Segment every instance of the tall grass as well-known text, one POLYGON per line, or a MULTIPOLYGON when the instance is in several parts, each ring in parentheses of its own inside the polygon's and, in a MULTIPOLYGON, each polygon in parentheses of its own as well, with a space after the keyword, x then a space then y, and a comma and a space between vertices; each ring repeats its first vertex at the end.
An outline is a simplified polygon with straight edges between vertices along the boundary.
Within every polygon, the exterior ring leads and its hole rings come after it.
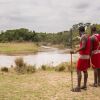
POLYGON ((72 66, 72 70, 71 67, 71 65, 68 61, 67 63, 65 62, 63 63, 62 63, 54 67, 55 66, 42 65, 41 68, 42 70, 47 71, 54 70, 55 71, 62 72, 63 71, 70 72, 71 70, 75 71, 76 67, 76 62, 73 62, 72 66))
MULTIPOLYGON (((34 65, 35 66, 29 65, 27 65, 23 60, 23 58, 17 58, 15 61, 15 66, 16 64, 15 69, 16 72, 24 74, 25 73, 32 73, 36 72, 36 66, 34 65)), ((72 70, 73 69, 73 72, 76 68, 75 69, 76 63, 73 63, 72 69, 71 68, 71 64, 69 63, 62 63, 60 64, 59 65, 55 67, 46 65, 42 65, 40 69, 44 71, 60 71, 58 72, 64 71, 68 71, 68 72, 72 70)))
POLYGON ((11 54, 21 54, 32 53, 36 53, 38 51, 38 47, 40 47, 36 44, 34 43, 0 43, 0 53, 11 54))
POLYGON ((27 68, 27 73, 32 73, 36 72, 36 66, 35 65, 31 66, 33 65, 28 65, 27 68))
POLYGON ((47 65, 41 65, 41 69, 44 71, 51 71, 55 70, 55 67, 47 65))
POLYGON ((62 63, 55 67, 55 71, 66 71, 70 72, 72 70, 74 71, 76 68, 76 63, 75 61, 72 65, 72 69, 71 69, 71 65, 68 61, 67 63, 62 63))
POLYGON ((27 65, 23 60, 23 58, 17 58, 16 60, 15 58, 15 63, 16 67, 15 65, 15 71, 22 74, 29 73, 34 73, 36 71, 36 67, 35 66, 27 65))

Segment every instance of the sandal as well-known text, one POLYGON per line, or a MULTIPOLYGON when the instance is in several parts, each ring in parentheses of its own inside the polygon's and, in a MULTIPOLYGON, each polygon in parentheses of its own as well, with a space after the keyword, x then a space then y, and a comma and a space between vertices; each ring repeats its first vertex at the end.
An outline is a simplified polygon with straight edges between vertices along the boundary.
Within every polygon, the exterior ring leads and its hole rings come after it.
POLYGON ((97 87, 98 86, 95 82, 94 84, 90 84, 91 87, 97 87))
POLYGON ((81 89, 86 90, 87 90, 87 87, 86 86, 82 86, 81 89))
POLYGON ((78 87, 74 88, 70 91, 75 92, 81 92, 81 89, 78 87))

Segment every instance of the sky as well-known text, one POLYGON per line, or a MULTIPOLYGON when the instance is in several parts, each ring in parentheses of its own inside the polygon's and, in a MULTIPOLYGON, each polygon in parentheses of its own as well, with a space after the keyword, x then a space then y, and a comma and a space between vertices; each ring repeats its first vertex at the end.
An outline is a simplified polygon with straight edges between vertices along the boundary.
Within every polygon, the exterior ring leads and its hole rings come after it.
POLYGON ((87 23, 85 22, 98 23, 99 25, 100 21, 100 0, 0 0, 0 30, 14 29, 19 28, 27 28, 31 30, 34 30, 38 32, 58 32, 67 30, 72 27, 73 24, 76 24, 80 22, 87 23))

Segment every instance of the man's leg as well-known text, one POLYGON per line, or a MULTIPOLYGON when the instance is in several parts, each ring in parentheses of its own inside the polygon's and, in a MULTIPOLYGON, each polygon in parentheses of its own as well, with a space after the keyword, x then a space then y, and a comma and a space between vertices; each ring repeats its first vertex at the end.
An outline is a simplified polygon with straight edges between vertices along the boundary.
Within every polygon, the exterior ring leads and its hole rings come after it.
POLYGON ((82 72, 84 73, 84 85, 80 88, 82 89, 86 89, 87 87, 87 85, 88 73, 87 71, 82 72))
POLYGON ((97 87, 98 83, 98 72, 96 67, 94 70, 94 83, 91 85, 89 86, 96 87, 97 87))
POLYGON ((77 82, 77 87, 80 88, 81 84, 81 80, 82 76, 81 71, 77 71, 77 78, 78 84, 77 82))
POLYGON ((81 77, 82 79, 81 71, 77 71, 77 87, 72 90, 74 92, 80 92, 82 90, 80 89, 81 83, 81 77))
POLYGON ((100 68, 96 69, 98 70, 97 75, 98 73, 98 86, 100 86, 100 68))
POLYGON ((97 77, 98 79, 97 75, 98 76, 97 72, 98 74, 97 69, 94 69, 94 85, 96 88, 97 84, 97 77))

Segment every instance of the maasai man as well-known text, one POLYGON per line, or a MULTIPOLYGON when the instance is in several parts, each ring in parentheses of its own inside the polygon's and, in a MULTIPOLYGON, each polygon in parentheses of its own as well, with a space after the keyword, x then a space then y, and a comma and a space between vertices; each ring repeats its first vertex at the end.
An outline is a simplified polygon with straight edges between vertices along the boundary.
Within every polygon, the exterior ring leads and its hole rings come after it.
POLYGON ((92 35, 91 38, 91 51, 92 49, 91 60, 92 66, 94 70, 94 82, 93 86, 95 87, 100 86, 100 44, 99 46, 100 38, 100 34, 97 34, 96 29, 96 27, 92 27, 91 30, 92 35))
POLYGON ((82 88, 83 89, 86 90, 87 88, 87 82, 88 74, 87 70, 90 66, 90 42, 91 44, 90 40, 89 35, 85 34, 85 29, 82 25, 80 28, 79 26, 79 34, 81 38, 80 43, 80 48, 77 50, 69 52, 71 53, 75 53, 79 52, 79 56, 80 56, 77 63, 77 80, 78 78, 77 82, 78 80, 77 87, 72 90, 74 92, 80 92, 82 88), (84 74, 84 84, 81 88, 81 83, 82 73, 81 72, 85 73, 84 74))

